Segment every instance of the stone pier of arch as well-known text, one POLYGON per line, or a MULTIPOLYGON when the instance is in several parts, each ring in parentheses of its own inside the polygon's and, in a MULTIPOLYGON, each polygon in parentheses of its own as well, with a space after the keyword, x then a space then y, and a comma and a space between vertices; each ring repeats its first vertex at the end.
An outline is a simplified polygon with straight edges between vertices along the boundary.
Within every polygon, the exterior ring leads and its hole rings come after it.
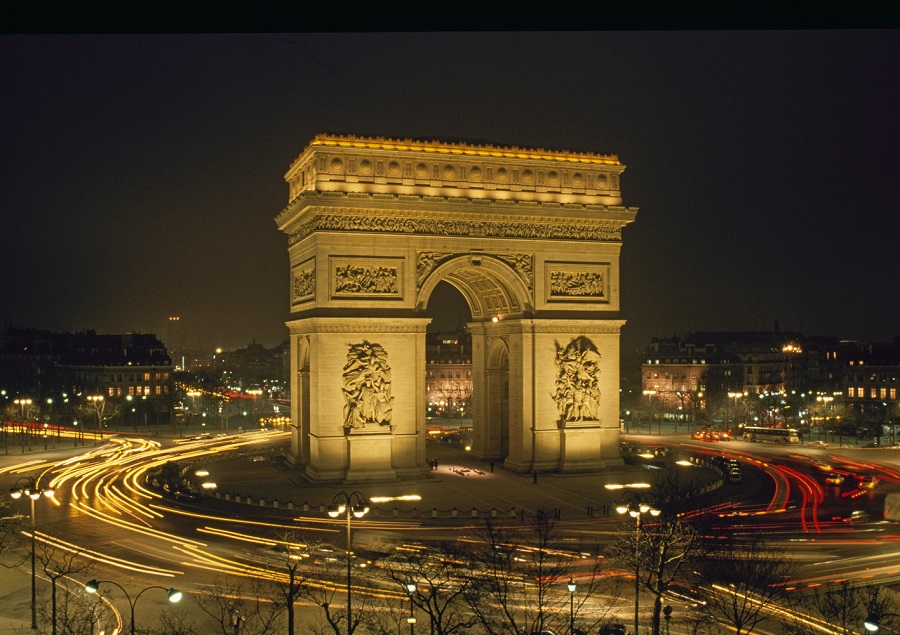
POLYGON ((275 220, 289 240, 292 437, 290 460, 314 482, 350 483, 418 478, 429 474, 425 453, 426 307, 434 287, 442 281, 455 286, 471 310, 473 455, 520 472, 591 472, 618 465, 619 397, 619 258, 622 228, 635 218, 636 209, 622 207, 618 181, 624 167, 615 156, 453 144, 318 135, 288 170, 289 204, 275 220))

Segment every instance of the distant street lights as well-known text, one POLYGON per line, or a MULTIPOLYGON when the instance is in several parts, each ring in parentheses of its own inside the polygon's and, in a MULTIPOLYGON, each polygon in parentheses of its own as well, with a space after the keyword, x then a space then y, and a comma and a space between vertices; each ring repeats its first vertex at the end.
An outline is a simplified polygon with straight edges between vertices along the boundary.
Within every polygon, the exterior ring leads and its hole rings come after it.
POLYGON ((334 518, 346 513, 346 533, 347 577, 346 583, 347 589, 347 634, 351 635, 352 631, 352 587, 352 553, 351 530, 351 517, 362 518, 370 509, 364 495, 359 492, 348 493, 342 490, 334 498, 327 512, 330 517, 334 518))
POLYGON ((42 496, 50 497, 54 495, 54 490, 50 488, 44 489, 39 487, 36 480, 32 477, 24 477, 17 480, 13 488, 10 489, 10 496, 14 499, 19 499, 24 494, 30 499, 31 509, 30 519, 31 524, 31 607, 32 629, 37 629, 36 604, 36 575, 35 552, 35 501, 42 496))
POLYGON ((172 588, 167 589, 161 586, 150 586, 143 589, 137 594, 133 600, 126 590, 122 586, 115 582, 106 580, 100 581, 94 579, 85 584, 85 591, 92 594, 98 592, 100 584, 110 584, 119 588, 125 595, 129 603, 130 609, 130 631, 131 635, 135 635, 135 607, 138 600, 145 591, 152 589, 160 589, 165 591, 170 602, 175 603, 179 602, 182 597, 182 592, 172 588))
POLYGON ((660 515, 660 510, 653 508, 646 502, 640 492, 628 489, 624 494, 622 500, 616 507, 616 511, 621 514, 627 514, 635 519, 635 597, 634 620, 634 635, 639 635, 639 607, 640 585, 640 529, 642 516, 648 513, 654 517, 660 515))

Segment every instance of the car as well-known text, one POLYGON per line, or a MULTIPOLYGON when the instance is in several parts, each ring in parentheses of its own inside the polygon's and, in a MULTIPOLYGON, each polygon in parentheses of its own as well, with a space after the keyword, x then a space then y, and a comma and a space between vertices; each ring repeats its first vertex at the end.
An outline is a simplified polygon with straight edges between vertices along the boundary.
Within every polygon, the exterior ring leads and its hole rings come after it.
POLYGON ((872 475, 857 475, 858 488, 863 489, 872 489, 878 484, 879 480, 876 476, 872 475))
POLYGON ((844 483, 844 476, 838 473, 833 473, 826 476, 825 481, 827 484, 834 485, 840 485, 844 483))
POLYGON ((627 635, 627 629, 625 625, 620 623, 614 623, 612 624, 607 624, 601 627, 598 632, 598 635, 627 635))
POLYGON ((815 440, 808 443, 807 444, 808 447, 819 448, 830 448, 829 444, 820 440, 815 440))

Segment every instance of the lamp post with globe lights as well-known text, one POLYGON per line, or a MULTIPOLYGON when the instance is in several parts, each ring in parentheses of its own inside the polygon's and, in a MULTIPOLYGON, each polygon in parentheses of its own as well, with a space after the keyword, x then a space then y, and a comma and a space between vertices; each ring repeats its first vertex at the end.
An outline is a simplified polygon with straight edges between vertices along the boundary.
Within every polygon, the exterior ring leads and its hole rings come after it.
POLYGON ((417 589, 417 585, 413 582, 408 582, 405 586, 407 592, 409 596, 410 604, 410 614, 407 620, 410 626, 410 635, 414 635, 416 620, 414 613, 414 608, 413 597, 417 589))
POLYGON ((635 597, 634 620, 634 634, 636 635, 639 631, 640 579, 640 540, 641 518, 647 514, 655 517, 662 513, 657 509, 653 508, 646 500, 640 491, 632 489, 625 491, 621 500, 616 507, 616 511, 620 514, 627 514, 635 519, 635 597))
POLYGON ((359 492, 348 493, 342 490, 334 498, 327 512, 330 517, 336 518, 342 514, 346 514, 346 534, 347 578, 346 582, 347 596, 347 634, 351 635, 352 631, 352 557, 351 518, 362 518, 370 509, 364 495, 359 492))
POLYGON ((50 488, 41 488, 33 477, 24 477, 17 480, 14 487, 10 489, 10 496, 14 499, 20 499, 23 494, 29 498, 31 510, 30 516, 31 528, 31 611, 32 629, 37 629, 36 602, 35 529, 35 501, 42 496, 52 497, 55 491, 50 488))
POLYGON ((128 592, 120 585, 116 582, 103 580, 101 581, 94 579, 85 584, 85 591, 92 594, 98 592, 100 584, 110 584, 119 588, 126 597, 130 607, 130 631, 131 635, 135 635, 135 608, 138 600, 144 592, 153 589, 160 589, 166 592, 168 599, 171 603, 176 603, 180 601, 182 597, 182 592, 172 588, 168 588, 160 586, 150 586, 143 589, 132 599, 128 592))
MULTIPOLYGON (((30 406, 33 402, 31 398, 17 398, 12 402, 20 407, 20 414, 21 412, 19 427, 21 433, 22 449, 22 453, 24 453, 26 444, 25 440, 27 433, 25 423, 25 413, 26 407, 30 406)), ((30 440, 29 442, 29 450, 30 448, 30 440)))

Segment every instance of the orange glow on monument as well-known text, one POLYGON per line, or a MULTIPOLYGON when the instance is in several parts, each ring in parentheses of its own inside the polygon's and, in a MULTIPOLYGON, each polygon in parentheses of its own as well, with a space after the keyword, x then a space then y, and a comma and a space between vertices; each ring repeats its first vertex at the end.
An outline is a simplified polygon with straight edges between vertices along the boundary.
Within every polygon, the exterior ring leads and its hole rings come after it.
POLYGON ((425 449, 425 310, 432 292, 443 281, 460 291, 471 311, 473 407, 469 408, 473 424, 472 454, 521 472, 546 471, 583 472, 617 465, 619 346, 619 260, 623 227, 634 220, 637 209, 621 206, 620 177, 625 167, 612 155, 418 141, 318 135, 293 163, 285 177, 289 185, 289 204, 275 220, 289 239, 292 383, 291 459, 313 480, 352 481, 417 478, 428 471, 425 449))

